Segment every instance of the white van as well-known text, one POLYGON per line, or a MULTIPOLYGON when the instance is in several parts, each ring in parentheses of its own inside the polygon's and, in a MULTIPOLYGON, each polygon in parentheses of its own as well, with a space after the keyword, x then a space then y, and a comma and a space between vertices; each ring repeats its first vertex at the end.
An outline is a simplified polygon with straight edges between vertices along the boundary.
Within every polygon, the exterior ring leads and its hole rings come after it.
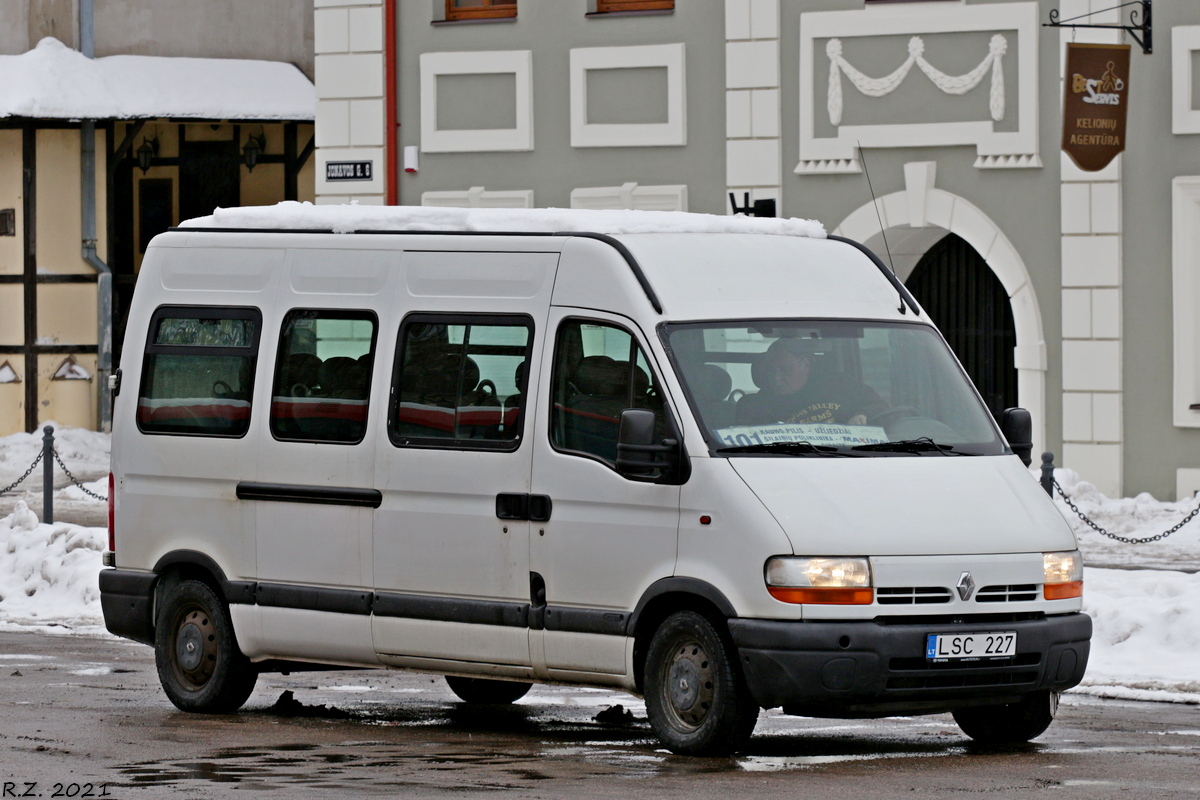
POLYGON ((860 717, 951 712, 966 735, 989 742, 1027 741, 1053 720, 1058 694, 1082 680, 1092 623, 1081 611, 1082 567, 1075 537, 1013 449, 1030 450, 1028 413, 1010 409, 1002 433, 936 328, 891 273, 866 249, 807 222, 664 213, 317 207, 292 203, 266 209, 230 209, 154 238, 140 272, 115 388, 111 534, 100 590, 108 630, 154 646, 162 685, 174 705, 191 712, 231 712, 247 701, 260 671, 384 666, 442 674, 466 703, 513 703, 535 682, 615 687, 644 697, 650 724, 669 749, 684 754, 723 754, 744 746, 763 707, 806 716, 860 717))

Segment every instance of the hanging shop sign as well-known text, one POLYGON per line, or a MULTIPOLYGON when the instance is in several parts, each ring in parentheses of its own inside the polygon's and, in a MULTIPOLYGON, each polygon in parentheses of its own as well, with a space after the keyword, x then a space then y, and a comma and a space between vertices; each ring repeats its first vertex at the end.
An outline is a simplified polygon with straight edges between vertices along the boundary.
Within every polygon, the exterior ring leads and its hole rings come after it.
POLYGON ((1129 82, 1130 45, 1083 44, 1069 43, 1067 51, 1062 148, 1081 170, 1096 171, 1103 169, 1125 148, 1129 82))

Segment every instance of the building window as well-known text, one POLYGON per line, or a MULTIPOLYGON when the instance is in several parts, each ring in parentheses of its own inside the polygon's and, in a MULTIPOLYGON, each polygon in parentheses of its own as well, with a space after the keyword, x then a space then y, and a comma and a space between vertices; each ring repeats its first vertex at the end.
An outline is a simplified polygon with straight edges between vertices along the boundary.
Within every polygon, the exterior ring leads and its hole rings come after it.
POLYGON ((262 314, 257 309, 221 307, 165 307, 157 310, 150 321, 137 414, 137 425, 143 433, 235 437, 241 437, 248 431, 262 314))
POLYGON ((499 18, 511 18, 517 16, 517 4, 514 0, 510 1, 502 0, 446 0, 445 20, 465 20, 499 18))
POLYGON ((353 444, 362 440, 367 424, 368 401, 375 343, 375 314, 364 311, 292 310, 285 319, 281 335, 269 424, 275 439, 353 444))
POLYGON ((675 6, 674 0, 596 0, 596 13, 608 13, 622 11, 673 10, 675 6))

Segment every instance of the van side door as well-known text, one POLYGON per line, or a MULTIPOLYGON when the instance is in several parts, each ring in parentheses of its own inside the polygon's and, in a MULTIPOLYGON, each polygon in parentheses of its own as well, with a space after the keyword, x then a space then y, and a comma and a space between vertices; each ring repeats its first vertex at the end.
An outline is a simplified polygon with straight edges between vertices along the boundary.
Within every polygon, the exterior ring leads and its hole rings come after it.
POLYGON ((528 433, 532 423, 530 386, 538 379, 544 327, 558 255, 550 252, 412 252, 405 254, 407 290, 394 353, 387 437, 379 442, 377 473, 384 499, 374 518, 374 641, 381 661, 394 665, 529 678, 528 496, 532 457, 528 433))
POLYGON ((549 518, 534 524, 530 547, 531 579, 545 598, 531 636, 535 667, 547 678, 603 680, 619 683, 626 672, 626 624, 644 590, 656 580, 673 575, 676 560, 680 487, 630 480, 615 469, 619 416, 625 407, 655 410, 662 433, 667 429, 666 398, 656 365, 645 355, 650 352, 629 320, 597 312, 554 308, 550 314, 554 335, 551 373, 543 377, 535 438, 532 495, 548 498, 549 518))

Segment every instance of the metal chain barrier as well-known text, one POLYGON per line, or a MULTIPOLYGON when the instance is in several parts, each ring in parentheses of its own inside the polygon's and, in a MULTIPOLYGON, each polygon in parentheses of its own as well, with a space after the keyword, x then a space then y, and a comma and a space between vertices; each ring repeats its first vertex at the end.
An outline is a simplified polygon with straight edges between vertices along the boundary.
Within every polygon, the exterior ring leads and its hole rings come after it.
POLYGON ((102 502, 107 502, 107 497, 98 494, 86 488, 69 470, 56 450, 54 450, 53 455, 55 460, 58 465, 66 475, 72 484, 85 494, 93 498, 102 502))
POLYGON ((1200 504, 1195 508, 1180 522, 1168 530, 1155 536, 1141 538, 1123 537, 1107 531, 1088 518, 1065 493, 1057 479, 1053 479, 1053 485, 1065 502, 1085 524, 1100 534, 1116 541, 1127 544, 1145 544, 1165 539, 1183 527, 1200 513, 1200 504))
POLYGON ((43 453, 39 452, 29 468, 15 482, 0 490, 0 495, 13 490, 31 475, 43 457, 43 453))

